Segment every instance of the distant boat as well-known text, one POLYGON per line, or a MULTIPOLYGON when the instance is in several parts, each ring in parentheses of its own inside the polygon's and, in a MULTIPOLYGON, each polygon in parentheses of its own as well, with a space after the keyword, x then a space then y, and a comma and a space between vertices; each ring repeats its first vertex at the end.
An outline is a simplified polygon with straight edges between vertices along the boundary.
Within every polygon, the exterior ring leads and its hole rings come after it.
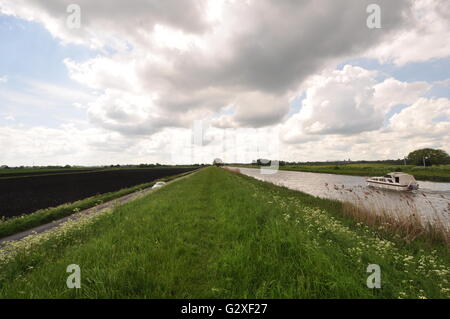
POLYGON ((370 186, 385 189, 396 190, 400 191, 415 190, 419 189, 419 185, 415 179, 412 175, 400 172, 393 172, 381 177, 371 177, 366 180, 368 186, 370 186))

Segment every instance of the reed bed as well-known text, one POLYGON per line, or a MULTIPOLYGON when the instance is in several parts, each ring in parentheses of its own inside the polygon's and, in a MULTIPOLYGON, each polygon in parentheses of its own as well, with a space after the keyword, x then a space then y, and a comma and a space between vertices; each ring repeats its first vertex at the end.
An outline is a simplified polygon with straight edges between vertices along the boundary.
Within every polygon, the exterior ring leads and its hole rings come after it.
POLYGON ((424 221, 419 217, 419 213, 413 208, 405 207, 405 211, 407 208, 410 214, 399 214, 395 216, 385 211, 379 211, 375 209, 370 209, 358 203, 342 202, 342 212, 344 216, 350 217, 357 221, 373 227, 390 233, 397 238, 401 238, 408 242, 412 242, 418 238, 424 239, 431 242, 441 241, 450 246, 450 237, 447 229, 440 219, 437 219, 433 224, 424 221))

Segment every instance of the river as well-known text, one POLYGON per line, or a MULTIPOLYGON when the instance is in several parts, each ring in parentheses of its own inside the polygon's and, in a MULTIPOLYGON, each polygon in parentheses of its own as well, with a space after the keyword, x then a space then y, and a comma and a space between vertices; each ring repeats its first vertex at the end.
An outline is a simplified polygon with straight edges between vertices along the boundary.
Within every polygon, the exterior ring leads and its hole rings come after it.
POLYGON ((445 183, 418 181, 420 189, 416 191, 404 192, 376 189, 366 186, 366 177, 303 172, 278 170, 273 174, 261 174, 260 169, 244 168, 239 168, 240 172, 257 179, 307 193, 314 196, 348 202, 364 207, 376 213, 386 213, 400 217, 418 217, 422 224, 429 223, 433 225, 437 223, 444 227, 447 231, 450 231, 450 183, 445 183))

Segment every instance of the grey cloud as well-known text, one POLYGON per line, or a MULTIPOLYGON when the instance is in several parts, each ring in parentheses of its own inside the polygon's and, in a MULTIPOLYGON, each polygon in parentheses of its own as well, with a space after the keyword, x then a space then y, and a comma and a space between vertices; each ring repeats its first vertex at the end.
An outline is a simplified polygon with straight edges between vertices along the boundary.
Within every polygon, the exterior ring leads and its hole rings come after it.
MULTIPOLYGON (((373 0, 348 0, 344 1, 322 0, 269 0, 227 2, 224 8, 224 17, 222 23, 207 23, 204 13, 207 1, 151 0, 122 1, 118 0, 79 0, 83 15, 83 29, 87 32, 82 36, 89 37, 93 34, 110 33, 127 42, 135 40, 136 45, 129 53, 130 59, 136 58, 138 67, 129 71, 135 75, 147 94, 158 94, 158 103, 162 116, 151 116, 141 124, 133 125, 119 123, 120 116, 126 119, 129 115, 111 111, 112 118, 92 116, 93 121, 112 130, 116 130, 124 134, 134 134, 138 132, 153 133, 168 125, 185 125, 186 112, 196 109, 215 112, 235 101, 240 96, 250 92, 259 92, 275 97, 267 102, 263 112, 258 112, 258 101, 241 104, 229 122, 242 126, 257 127, 274 124, 283 119, 289 112, 288 101, 285 97, 288 92, 297 88, 303 80, 333 59, 345 57, 365 50, 406 24, 403 14, 408 11, 411 2, 407 0, 379 0, 382 16, 382 30, 366 28, 367 13, 366 8, 373 0), (209 50, 205 51, 195 45, 184 51, 157 48, 147 41, 155 24, 167 25, 200 36, 209 50), (147 52, 164 60, 163 65, 159 64, 159 59, 144 59, 147 52)), ((14 1, 2 0, 12 6, 28 5, 44 11, 52 17, 62 18, 66 16, 65 8, 72 0, 52 0, 14 1)), ((112 78, 103 70, 105 74, 102 79, 112 78)))
POLYGON ((183 1, 175 0, 135 0, 131 1, 113 0, 79 0, 75 1, 71 0, 28 0, 26 5, 33 5, 35 8, 44 10, 52 16, 65 20, 68 15, 66 11, 68 5, 75 3, 81 7, 82 13, 82 22, 86 24, 83 27, 99 26, 100 24, 105 23, 126 32, 134 33, 139 29, 146 29, 150 32, 154 25, 158 23, 169 25, 173 27, 182 29, 187 32, 202 32, 207 26, 203 16, 204 0, 183 1))
POLYGON ((289 111, 288 99, 283 96, 280 97, 276 95, 265 94, 261 92, 251 92, 240 95, 236 100, 236 113, 233 119, 241 126, 257 127, 261 127, 273 124, 279 122, 289 111))
POLYGON ((230 101, 230 96, 232 96, 232 92, 228 92, 220 89, 212 88, 204 88, 206 89, 201 89, 190 92, 171 90, 160 95, 161 106, 163 106, 166 111, 179 112, 183 112, 199 108, 208 109, 212 111, 217 111, 228 104, 230 101))
MULTIPOLYGON (((281 97, 291 90, 296 88, 306 78, 332 59, 348 56, 364 50, 380 41, 390 33, 405 25, 402 14, 409 9, 410 1, 378 1, 382 11, 382 30, 368 29, 366 25, 367 14, 366 7, 374 1, 318 1, 313 1, 253 1, 251 7, 246 7, 243 2, 237 5, 237 9, 230 7, 229 17, 240 24, 232 26, 234 36, 223 43, 220 51, 212 57, 206 55, 199 50, 192 50, 185 52, 167 52, 166 58, 170 60, 173 66, 170 72, 160 72, 161 80, 169 86, 168 91, 185 92, 192 94, 207 87, 222 91, 229 90, 228 102, 233 101, 237 95, 250 91, 260 91, 281 97)), ((257 112, 257 105, 248 105, 249 112, 255 111, 253 115, 233 119, 230 123, 256 127, 277 123, 288 113, 287 100, 284 105, 271 105, 276 111, 272 112, 272 116, 261 117, 257 112)), ((149 76, 155 77, 155 68, 149 64, 141 73, 142 82, 149 76)), ((160 102, 162 107, 174 108, 173 99, 163 97, 160 102)), ((189 107, 208 104, 209 99, 202 101, 192 99, 189 107)), ((360 128, 348 130, 352 132, 360 128)))
POLYGON ((164 128, 174 126, 172 127, 180 126, 180 123, 176 120, 172 118, 162 117, 149 117, 142 120, 136 123, 131 123, 123 121, 122 122, 123 118, 116 118, 116 121, 112 121, 113 118, 103 117, 104 118, 91 114, 89 114, 90 121, 95 124, 105 129, 118 132, 124 135, 142 136, 154 134, 164 128))
POLYGON ((288 89, 297 86, 299 82, 322 66, 329 59, 352 54, 364 50, 404 24, 402 13, 408 9, 409 2, 405 0, 395 1, 378 1, 382 11, 382 30, 368 29, 366 25, 367 14, 365 9, 372 0, 335 1, 316 0, 312 1, 255 1, 250 8, 241 14, 243 32, 238 25, 234 31, 235 35, 226 45, 227 54, 216 57, 215 61, 209 61, 194 52, 188 52, 174 61, 177 74, 172 80, 174 85, 191 88, 213 85, 283 93, 288 89))

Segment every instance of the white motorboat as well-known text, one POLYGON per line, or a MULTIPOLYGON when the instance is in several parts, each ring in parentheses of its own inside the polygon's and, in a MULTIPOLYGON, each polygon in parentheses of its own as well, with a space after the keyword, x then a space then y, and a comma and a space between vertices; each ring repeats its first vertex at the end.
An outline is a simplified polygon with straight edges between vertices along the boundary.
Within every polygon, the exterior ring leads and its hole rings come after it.
POLYGON ((412 175, 400 172, 393 172, 381 177, 371 177, 366 180, 368 186, 370 186, 385 189, 396 190, 400 191, 415 190, 419 189, 419 185, 415 179, 412 175))

